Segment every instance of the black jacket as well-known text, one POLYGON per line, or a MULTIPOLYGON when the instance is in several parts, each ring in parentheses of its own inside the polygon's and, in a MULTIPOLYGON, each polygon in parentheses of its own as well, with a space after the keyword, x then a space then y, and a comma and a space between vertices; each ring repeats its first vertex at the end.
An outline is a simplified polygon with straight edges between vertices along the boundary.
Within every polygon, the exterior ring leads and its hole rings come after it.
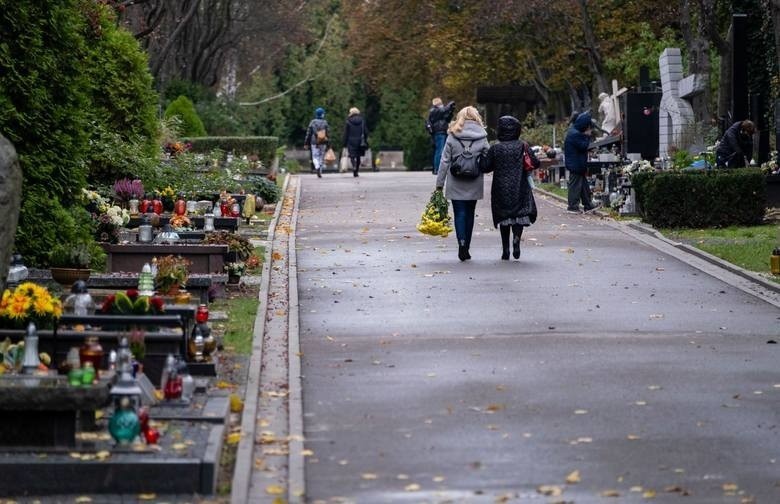
POLYGON ((493 173, 491 192, 491 204, 493 223, 497 228, 499 222, 509 218, 529 217, 530 222, 535 222, 537 215, 537 210, 532 190, 528 180, 528 173, 523 171, 523 153, 527 148, 536 169, 540 165, 538 160, 525 142, 519 139, 520 123, 517 119, 511 116, 505 116, 498 119, 498 137, 499 143, 494 144, 488 151, 487 165, 483 171, 493 173))
POLYGON ((349 117, 346 121, 343 138, 343 144, 347 149, 350 157, 359 157, 365 154, 367 143, 367 132, 364 119, 361 115, 357 114, 349 117))
POLYGON ((752 136, 745 134, 741 131, 741 121, 735 123, 725 132, 717 149, 716 154, 717 167, 725 167, 734 168, 745 167, 747 162, 751 161, 753 154, 753 141, 752 136))
POLYGON ((426 123, 426 128, 431 135, 438 133, 447 134, 449 123, 452 119, 455 102, 450 102, 445 106, 435 106, 430 109, 426 123))

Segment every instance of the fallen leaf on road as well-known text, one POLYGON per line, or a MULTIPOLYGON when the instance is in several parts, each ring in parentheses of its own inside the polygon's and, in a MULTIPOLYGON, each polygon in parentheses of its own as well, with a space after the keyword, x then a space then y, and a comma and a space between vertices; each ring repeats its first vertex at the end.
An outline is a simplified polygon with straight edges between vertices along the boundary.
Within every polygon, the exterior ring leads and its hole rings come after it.
POLYGON ((279 485, 271 484, 273 485, 270 485, 266 486, 265 491, 267 494, 272 495, 282 495, 284 492, 284 488, 279 485))
POLYGON ((488 413, 494 413, 502 410, 506 407, 502 404, 491 404, 487 406, 486 411, 488 413))
POLYGON ((643 498, 647 499, 651 499, 656 497, 656 491, 652 490, 645 490, 647 491, 643 492, 643 498))
POLYGON ((537 492, 543 495, 548 496, 557 497, 562 495, 563 491, 560 486, 552 485, 542 485, 537 488, 537 492))
POLYGON ((560 249, 560 251, 565 253, 574 254, 575 250, 574 249, 569 247, 570 248, 564 248, 560 249))
POLYGON ((738 489, 738 485, 734 483, 724 483, 722 486, 723 491, 726 492, 736 492, 738 489))
POLYGON ((440 483, 444 481, 445 481, 446 478, 443 476, 439 475, 432 477, 433 482, 440 483))
POLYGON ((419 491, 420 489, 420 485, 415 483, 407 485, 404 489, 405 491, 410 492, 419 491))
POLYGON ((663 319, 664 317, 664 315, 662 314, 651 314, 649 317, 649 319, 653 320, 654 319, 663 319))
POLYGON ((157 497, 155 493, 141 493, 143 494, 138 494, 137 497, 140 500, 153 500, 157 497))
POLYGON ((647 387, 649 391, 650 390, 661 390, 662 387, 658 385, 651 385, 647 387))
POLYGON ((377 475, 373 473, 363 473, 362 475, 361 473, 361 478, 365 480, 375 480, 377 479, 377 475))
POLYGON ((80 496, 76 498, 74 502, 77 504, 89 503, 93 501, 92 500, 90 497, 86 496, 80 496))
POLYGON ((627 437, 628 440, 637 440, 641 439, 640 436, 635 435, 631 434, 630 433, 627 437))
POLYGON ((577 409, 579 410, 575 410, 574 413, 576 415, 583 415, 588 413, 588 410, 582 409, 577 409))
POLYGON ((643 406, 647 405, 646 401, 636 401, 634 404, 638 406, 643 406))
POLYGON ((612 489, 608 489, 601 492, 600 495, 603 497, 620 497, 620 492, 616 490, 612 489))
POLYGON ((643 488, 640 486, 634 486, 629 489, 630 492, 639 493, 643 491, 643 488))
MULTIPOLYGON (((241 433, 239 432, 235 432, 230 434, 229 434, 227 438, 227 442, 229 445, 233 445, 238 443, 240 441, 241 437, 241 433)), ((174 449, 179 449, 175 447, 174 445, 174 449)))
POLYGON ((581 480, 580 474, 579 470, 574 470, 568 475, 567 475, 565 480, 567 484, 576 484, 580 482, 581 480))

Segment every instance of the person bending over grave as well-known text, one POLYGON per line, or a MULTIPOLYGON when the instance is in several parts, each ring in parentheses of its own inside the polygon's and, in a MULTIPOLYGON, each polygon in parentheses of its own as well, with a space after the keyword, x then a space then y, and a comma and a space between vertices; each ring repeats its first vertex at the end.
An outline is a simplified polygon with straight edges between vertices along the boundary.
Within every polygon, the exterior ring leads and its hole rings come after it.
POLYGON ((716 151, 716 164, 718 168, 738 168, 748 166, 753 156, 753 135, 755 132, 755 125, 749 120, 742 120, 734 123, 724 134, 720 142, 716 151))

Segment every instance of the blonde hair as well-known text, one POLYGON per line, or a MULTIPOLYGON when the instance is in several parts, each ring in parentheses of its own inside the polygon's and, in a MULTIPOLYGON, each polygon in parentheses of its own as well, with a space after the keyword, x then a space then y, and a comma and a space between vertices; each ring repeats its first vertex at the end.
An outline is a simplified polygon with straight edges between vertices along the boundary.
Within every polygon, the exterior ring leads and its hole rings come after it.
POLYGON ((440 97, 436 97, 432 99, 432 105, 435 106, 439 106, 443 105, 442 99, 440 97))
POLYGON ((460 133, 463 129, 465 122, 470 120, 477 122, 480 126, 484 127, 484 124, 480 114, 476 108, 472 106, 468 106, 461 109, 457 114, 454 120, 449 124, 448 133, 460 133))
POLYGON ((359 108, 353 107, 349 109, 349 114, 347 115, 351 116, 360 114, 359 108))

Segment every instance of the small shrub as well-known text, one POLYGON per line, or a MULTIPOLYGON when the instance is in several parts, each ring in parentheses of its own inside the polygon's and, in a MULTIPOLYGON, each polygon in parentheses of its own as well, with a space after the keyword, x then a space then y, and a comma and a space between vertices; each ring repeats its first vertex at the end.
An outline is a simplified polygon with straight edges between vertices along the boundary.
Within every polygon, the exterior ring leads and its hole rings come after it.
POLYGON ((244 185, 245 185, 248 191, 255 194, 263 199, 266 204, 273 204, 277 202, 281 196, 281 190, 276 183, 264 177, 248 177, 244 185))
POLYGON ((196 111, 192 101, 185 96, 180 96, 166 108, 165 115, 166 119, 176 115, 181 121, 180 126, 181 134, 187 136, 205 136, 206 132, 202 122, 196 111))
POLYGON ((182 138, 182 142, 187 142, 191 144, 191 152, 196 153, 208 153, 219 149, 225 153, 231 153, 237 156, 256 156, 266 169, 271 166, 275 157, 279 138, 271 136, 256 136, 238 137, 224 136, 220 137, 214 136, 202 136, 200 137, 192 137, 182 138))

